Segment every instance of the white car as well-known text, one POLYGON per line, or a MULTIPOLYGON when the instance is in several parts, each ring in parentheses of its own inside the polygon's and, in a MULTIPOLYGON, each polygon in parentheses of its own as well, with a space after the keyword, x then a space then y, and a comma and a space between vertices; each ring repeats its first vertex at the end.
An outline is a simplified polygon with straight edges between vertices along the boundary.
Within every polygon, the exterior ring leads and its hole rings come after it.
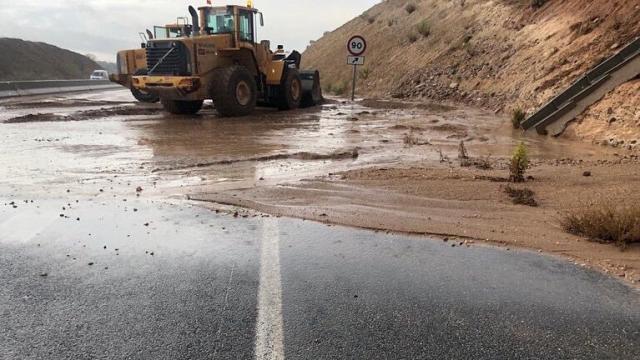
POLYGON ((108 72, 104 70, 96 70, 91 74, 90 79, 91 80, 108 80, 109 78, 108 72))

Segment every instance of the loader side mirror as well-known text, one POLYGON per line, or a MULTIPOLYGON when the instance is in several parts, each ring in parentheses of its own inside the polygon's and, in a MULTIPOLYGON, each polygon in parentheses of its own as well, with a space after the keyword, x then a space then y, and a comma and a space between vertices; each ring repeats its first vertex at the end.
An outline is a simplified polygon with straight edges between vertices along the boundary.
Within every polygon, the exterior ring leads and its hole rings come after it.
POLYGON ((144 49, 146 48, 146 43, 141 43, 141 48, 144 49))
POLYGON ((263 13, 259 12, 258 14, 260 19, 260 26, 262 26, 263 28, 264 24, 264 20, 263 13))

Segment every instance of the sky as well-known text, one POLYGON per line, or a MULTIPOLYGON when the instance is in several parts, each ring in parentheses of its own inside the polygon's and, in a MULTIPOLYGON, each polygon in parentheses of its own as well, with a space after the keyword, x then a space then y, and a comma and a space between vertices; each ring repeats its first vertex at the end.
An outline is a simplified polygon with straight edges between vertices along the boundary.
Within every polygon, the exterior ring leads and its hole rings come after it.
MULTIPOLYGON (((140 40, 138 33, 152 26, 175 22, 178 16, 188 16, 188 5, 200 6, 206 4, 206 0, 70 0, 66 1, 54 0, 0 0, 0 37, 10 37, 33 41, 42 41, 83 54, 93 54, 100 60, 114 62, 117 50, 140 47, 140 40)), ((311 40, 319 39, 324 32, 333 30, 368 9, 381 0, 254 0, 254 6, 264 13, 265 27, 259 30, 259 38, 272 40, 272 44, 284 44, 285 48, 303 51, 311 40)), ((245 5, 246 0, 229 0, 223 1, 213 0, 214 5, 238 4, 245 5)))

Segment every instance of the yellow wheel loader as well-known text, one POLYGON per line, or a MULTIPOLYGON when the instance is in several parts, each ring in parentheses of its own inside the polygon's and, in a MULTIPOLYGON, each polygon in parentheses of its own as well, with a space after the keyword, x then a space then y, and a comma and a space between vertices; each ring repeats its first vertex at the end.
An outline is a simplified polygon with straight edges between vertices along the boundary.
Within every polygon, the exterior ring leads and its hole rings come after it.
POLYGON ((269 41, 257 42, 257 29, 264 24, 262 13, 251 6, 230 5, 217 7, 205 6, 196 10, 190 6, 189 11, 192 17, 193 30, 191 36, 174 39, 152 39, 146 44, 147 74, 132 77, 133 88, 158 96, 166 111, 176 114, 196 114, 201 108, 205 99, 213 100, 216 109, 221 116, 241 116, 251 114, 257 105, 276 107, 283 110, 315 105, 322 100, 319 73, 315 71, 300 72, 301 55, 295 51, 288 55, 284 51, 283 46, 278 46, 275 52, 271 50, 269 41))
POLYGON ((145 33, 139 33, 142 40, 141 48, 119 51, 117 55, 117 65, 118 73, 109 75, 110 80, 130 89, 133 96, 140 102, 153 103, 160 101, 159 96, 133 87, 132 82, 132 77, 148 74, 146 51, 146 44, 149 39, 169 39, 190 36, 192 27, 188 22, 186 18, 178 18, 175 24, 168 24, 164 26, 154 26, 154 33, 147 29, 145 33))

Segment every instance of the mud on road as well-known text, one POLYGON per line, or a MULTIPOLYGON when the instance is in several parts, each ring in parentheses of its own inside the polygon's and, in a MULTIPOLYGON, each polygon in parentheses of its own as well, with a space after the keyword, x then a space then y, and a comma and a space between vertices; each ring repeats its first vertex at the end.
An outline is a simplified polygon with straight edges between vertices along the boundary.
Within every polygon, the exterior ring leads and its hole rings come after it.
POLYGON ((466 108, 365 99, 353 105, 336 99, 318 108, 284 112, 262 109, 248 118, 219 118, 209 103, 197 117, 178 117, 165 114, 158 105, 135 105, 126 90, 93 94, 35 98, 22 103, 1 103, 0 125, 5 150, 0 157, 0 165, 5 172, 0 179, 0 196, 7 199, 72 195, 92 197, 107 191, 115 196, 135 194, 136 187, 144 188, 144 197, 188 197, 216 210, 237 206, 274 214, 381 230, 441 235, 465 246, 484 241, 509 247, 523 247, 561 255, 634 283, 640 280, 640 247, 632 247, 623 252, 613 246, 592 243, 564 233, 557 222, 562 213, 604 195, 622 203, 640 200, 629 188, 640 168, 637 157, 623 152, 565 140, 526 136, 511 130, 507 120, 492 113, 466 108), (512 204, 504 189, 510 152, 520 140, 528 144, 532 159, 531 180, 524 185, 535 192, 539 207, 535 208, 512 204), (461 166, 457 158, 460 141, 464 142, 474 166, 461 166), (594 174, 588 178, 581 176, 587 170, 594 174))

